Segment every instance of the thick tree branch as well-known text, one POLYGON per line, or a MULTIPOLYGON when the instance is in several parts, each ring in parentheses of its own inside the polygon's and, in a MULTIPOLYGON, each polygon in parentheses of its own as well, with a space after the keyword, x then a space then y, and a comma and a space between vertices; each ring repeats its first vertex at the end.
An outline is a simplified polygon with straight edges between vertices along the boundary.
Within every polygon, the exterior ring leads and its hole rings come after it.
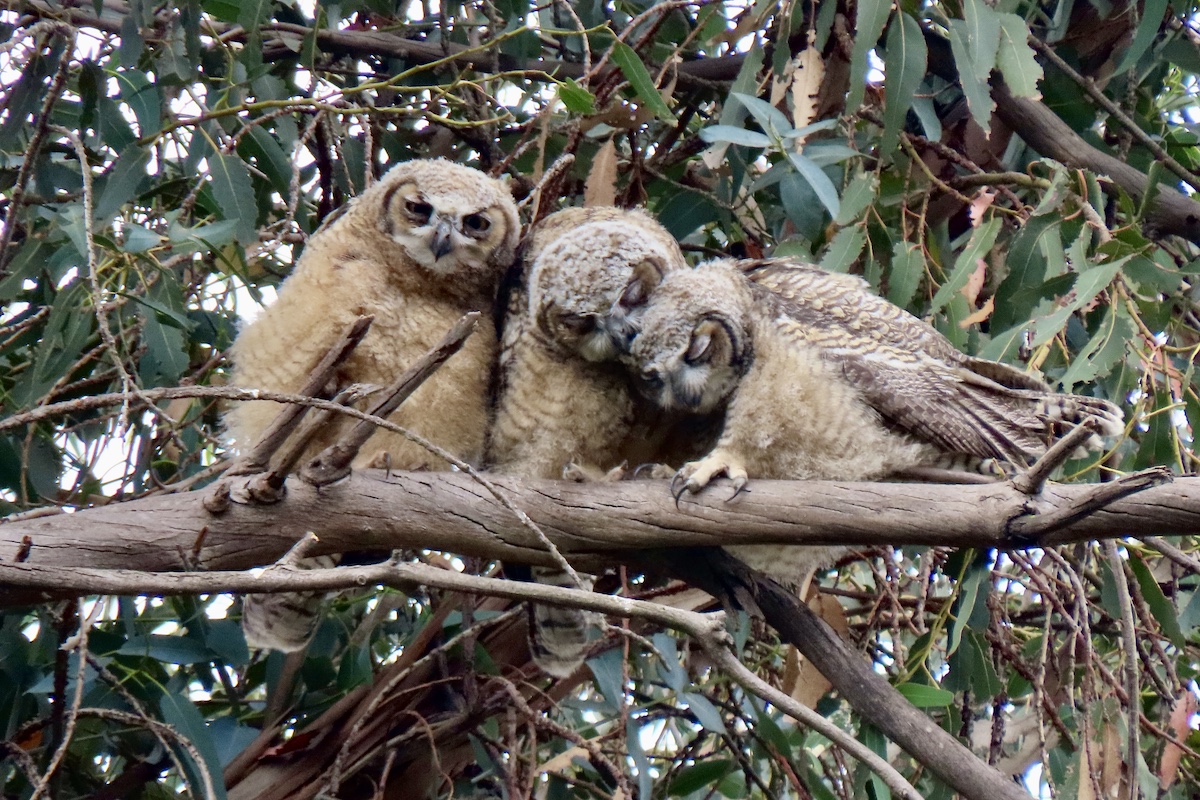
MULTIPOLYGON (((749 492, 728 503, 725 492, 717 491, 686 499, 677 511, 663 482, 643 481, 596 484, 494 478, 495 484, 581 569, 599 570, 651 548, 751 544, 906 544, 1016 548, 1113 537, 1192 534, 1200 525, 1200 478, 1184 478, 1116 500, 1093 513, 1038 536, 1010 535, 1013 520, 1022 519, 1022 533, 1030 530, 1029 520, 1076 508, 1099 489, 1098 485, 1048 485, 1037 498, 1029 498, 1007 484, 975 485, 754 481, 749 492)), ((158 571, 237 569, 273 563, 310 529, 322 532, 314 553, 427 547, 486 558, 551 566, 556 564, 532 531, 470 476, 453 473, 391 473, 364 471, 320 490, 296 481, 282 501, 268 507, 235 503, 217 516, 204 509, 204 492, 163 495, 48 517, 27 518, 0 525, 0 561, 16 562, 22 553, 28 565, 135 569, 158 571)), ((51 585, 38 598, 71 594, 51 585)), ((29 601, 8 593, 7 603, 29 601)))

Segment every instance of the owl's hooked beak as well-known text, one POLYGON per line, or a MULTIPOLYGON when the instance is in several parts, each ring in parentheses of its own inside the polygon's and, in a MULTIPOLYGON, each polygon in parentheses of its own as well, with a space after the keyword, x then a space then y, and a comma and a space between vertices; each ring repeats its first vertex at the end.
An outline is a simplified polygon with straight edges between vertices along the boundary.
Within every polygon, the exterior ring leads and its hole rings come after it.
POLYGON ((453 247, 451 236, 453 229, 452 223, 448 219, 438 218, 433 241, 430 249, 434 256, 435 260, 439 259, 446 255, 453 247))

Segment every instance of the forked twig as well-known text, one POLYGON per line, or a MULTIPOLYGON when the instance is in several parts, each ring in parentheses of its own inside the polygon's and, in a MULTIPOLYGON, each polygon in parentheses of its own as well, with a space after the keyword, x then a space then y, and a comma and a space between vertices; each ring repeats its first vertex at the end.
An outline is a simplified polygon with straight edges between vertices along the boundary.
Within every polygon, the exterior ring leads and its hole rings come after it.
POLYGON ((1044 536, 1074 523, 1100 510, 1125 497, 1173 481, 1173 475, 1166 467, 1153 467, 1104 484, 1097 484, 1094 489, 1049 513, 1020 516, 1008 521, 1007 534, 1018 542, 1035 542, 1044 536))
MULTIPOLYGON (((299 431, 287 441, 273 459, 269 470, 256 476, 246 487, 250 495, 257 503, 270 504, 281 499, 286 477, 293 472, 312 442, 330 422, 337 412, 328 409, 319 409, 308 417, 299 431)), ((356 384, 342 390, 333 398, 333 402, 346 406, 352 406, 360 400, 380 390, 379 386, 356 384)))

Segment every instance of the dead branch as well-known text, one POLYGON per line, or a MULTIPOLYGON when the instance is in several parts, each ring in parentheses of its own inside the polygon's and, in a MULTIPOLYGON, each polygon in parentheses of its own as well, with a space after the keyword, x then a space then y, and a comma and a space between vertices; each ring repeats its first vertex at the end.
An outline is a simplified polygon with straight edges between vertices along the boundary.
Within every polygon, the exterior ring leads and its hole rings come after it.
MULTIPOLYGON (((481 314, 477 312, 470 312, 457 321, 438 344, 408 368, 385 390, 383 398, 370 411, 371 415, 387 418, 443 364, 458 351, 473 332, 481 314)), ((361 448, 374 433, 377 428, 371 421, 360 419, 341 438, 306 465, 300 474, 304 480, 315 485, 324 486, 349 475, 350 465, 361 448)))
MULTIPOLYGON (((229 475, 257 473, 265 470, 271 458, 300 423, 309 409, 305 406, 289 404, 282 410, 250 450, 240 457, 230 470, 229 475)), ((366 335, 375 317, 368 315, 359 317, 332 346, 310 374, 298 393, 310 397, 315 397, 326 391, 337 370, 353 352, 366 335)))

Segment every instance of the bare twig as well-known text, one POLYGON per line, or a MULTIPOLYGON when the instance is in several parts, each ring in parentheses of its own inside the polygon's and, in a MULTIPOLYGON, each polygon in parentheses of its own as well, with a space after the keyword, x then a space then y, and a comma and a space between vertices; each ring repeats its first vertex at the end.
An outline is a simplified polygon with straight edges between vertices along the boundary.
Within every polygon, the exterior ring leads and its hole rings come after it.
POLYGON ((1012 481, 1013 486, 1021 493, 1033 496, 1039 493, 1053 471, 1068 459, 1076 448, 1081 445, 1098 430, 1098 422, 1091 418, 1084 420, 1055 443, 1025 472, 1016 476, 1012 481))
MULTIPOLYGON (((241 456, 229 470, 229 476, 257 473, 265 470, 273 455, 300 423, 309 407, 289 403, 277 416, 250 449, 241 456)), ((357 318, 327 352, 309 375, 297 394, 314 397, 326 391, 337 370, 350 356, 368 332, 374 317, 369 314, 357 318)))
POLYGON ((1125 571, 1125 565, 1114 540, 1105 540, 1104 549, 1115 583, 1121 614, 1121 632, 1123 641, 1128 717, 1128 747, 1126 757, 1127 781, 1130 800, 1139 800, 1139 782, 1138 778, 1140 754, 1139 743, 1139 718, 1141 710, 1137 638, 1134 615, 1129 585, 1125 571))
MULTIPOLYGON (((473 332, 481 314, 475 310, 465 315, 454 324, 439 344, 416 361, 385 390, 383 399, 371 409, 370 414, 375 417, 387 418, 443 364, 458 351, 473 332)), ((307 464, 301 472, 301 478, 314 485, 326 485, 349 475, 350 465, 362 447, 375 432, 375 425, 366 420, 360 420, 335 443, 307 464)))

